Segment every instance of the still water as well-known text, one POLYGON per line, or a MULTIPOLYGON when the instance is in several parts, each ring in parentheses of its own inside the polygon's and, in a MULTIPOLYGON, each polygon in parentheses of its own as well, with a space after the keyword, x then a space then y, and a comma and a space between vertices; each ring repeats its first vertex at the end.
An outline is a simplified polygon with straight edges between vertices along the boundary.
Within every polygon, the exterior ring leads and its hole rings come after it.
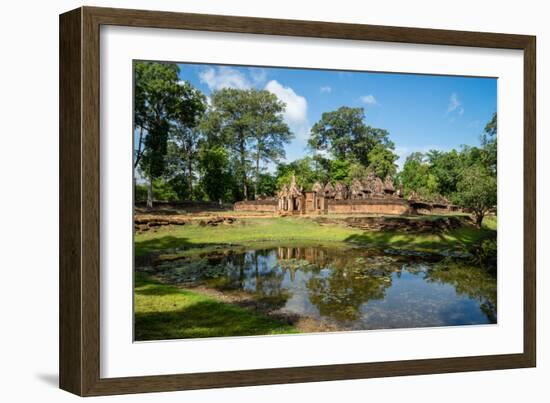
POLYGON ((496 277, 479 268, 456 259, 411 255, 360 248, 343 248, 322 246, 292 247, 281 246, 252 250, 235 250, 227 249, 158 267, 158 274, 166 281, 190 288, 199 286, 229 295, 234 294, 247 295, 272 312, 288 314, 327 324, 331 329, 356 330, 484 324, 494 324, 497 320, 496 297, 496 277))

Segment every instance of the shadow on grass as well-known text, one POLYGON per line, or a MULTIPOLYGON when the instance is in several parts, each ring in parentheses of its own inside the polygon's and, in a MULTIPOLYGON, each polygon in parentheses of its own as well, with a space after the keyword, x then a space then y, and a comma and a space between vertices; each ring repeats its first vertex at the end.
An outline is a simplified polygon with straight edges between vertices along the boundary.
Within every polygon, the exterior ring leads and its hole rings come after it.
POLYGON ((188 249, 199 248, 207 248, 221 245, 220 243, 212 242, 211 243, 205 242, 193 242, 185 237, 179 237, 171 235, 167 235, 151 239, 143 240, 139 241, 135 239, 134 248, 135 257, 141 258, 142 257, 146 257, 157 252, 166 252, 171 250, 175 251, 176 250, 180 251, 188 249))
POLYGON ((151 284, 147 285, 142 285, 144 284, 139 285, 140 282, 136 279, 136 288, 140 288, 135 290, 135 294, 141 296, 159 296, 176 295, 180 294, 180 290, 176 288, 172 287, 166 287, 162 285, 151 284))
POLYGON ((184 308, 173 311, 140 313, 135 314, 135 333, 137 341, 168 339, 218 337, 257 335, 262 335, 291 332, 292 327, 281 322, 275 321, 269 318, 254 314, 243 309, 215 301, 201 301, 184 308))
POLYGON ((136 277, 136 286, 135 337, 136 341, 193 338, 279 334, 296 333, 295 328, 290 325, 257 313, 207 297, 197 293, 156 282, 141 274, 136 277))
POLYGON ((140 241, 136 240, 134 243, 136 256, 142 256, 149 253, 161 250, 167 249, 184 248, 197 247, 197 245, 189 241, 188 238, 182 237, 178 237, 170 235, 163 236, 154 238, 140 241))
POLYGON ((463 249, 483 239, 495 236, 496 231, 486 229, 468 228, 462 228, 450 232, 430 233, 416 233, 412 234, 393 232, 365 232, 361 234, 355 234, 348 236, 345 240, 346 242, 409 249, 439 249, 444 248, 463 249))

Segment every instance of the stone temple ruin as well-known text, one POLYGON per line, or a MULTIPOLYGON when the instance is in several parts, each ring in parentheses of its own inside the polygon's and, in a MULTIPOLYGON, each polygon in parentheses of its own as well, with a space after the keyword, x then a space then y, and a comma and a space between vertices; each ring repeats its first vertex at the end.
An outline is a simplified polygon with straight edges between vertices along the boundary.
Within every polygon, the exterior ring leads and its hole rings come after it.
POLYGON ((277 193, 276 197, 259 200, 237 202, 234 206, 235 210, 276 212, 282 215, 319 214, 349 214, 353 213, 407 215, 420 214, 443 213, 457 210, 456 206, 451 205, 447 200, 443 198, 434 203, 422 200, 415 194, 411 194, 408 199, 404 199, 402 189, 395 189, 392 179, 388 177, 383 181, 372 172, 364 181, 354 179, 350 186, 340 182, 322 184, 317 182, 307 191, 298 186, 294 174, 289 185, 284 185, 277 193))

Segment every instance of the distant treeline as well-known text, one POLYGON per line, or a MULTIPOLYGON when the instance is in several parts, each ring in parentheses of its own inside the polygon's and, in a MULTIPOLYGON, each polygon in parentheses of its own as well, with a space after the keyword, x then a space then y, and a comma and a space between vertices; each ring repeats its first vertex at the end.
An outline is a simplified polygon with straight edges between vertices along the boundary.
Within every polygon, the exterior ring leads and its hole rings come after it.
POLYGON ((495 114, 482 133, 480 147, 463 147, 460 151, 415 153, 408 157, 401 172, 397 173, 395 146, 386 130, 366 125, 364 108, 341 107, 334 111, 325 112, 310 130, 307 156, 289 163, 280 162, 285 159, 285 147, 295 136, 282 117, 286 105, 275 95, 266 90, 228 88, 215 91, 208 98, 188 82, 179 80, 179 66, 173 63, 135 62, 135 100, 134 115, 136 143, 134 163, 138 179, 136 186, 136 201, 146 201, 150 207, 154 200, 204 200, 228 202, 253 199, 261 195, 271 196, 295 174, 299 185, 307 189, 316 181, 323 183, 341 181, 349 184, 355 178, 362 180, 372 171, 383 180, 389 175, 398 186, 402 186, 406 196, 413 192, 427 199, 444 196, 450 198, 456 203, 473 209, 473 201, 483 199, 484 210, 496 203, 496 144, 497 118, 495 114))

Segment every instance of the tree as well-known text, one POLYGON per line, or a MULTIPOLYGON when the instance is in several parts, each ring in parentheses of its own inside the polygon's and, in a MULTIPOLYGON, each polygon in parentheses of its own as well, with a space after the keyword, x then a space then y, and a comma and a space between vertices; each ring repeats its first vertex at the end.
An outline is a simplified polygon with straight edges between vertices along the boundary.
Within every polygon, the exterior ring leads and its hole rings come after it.
POLYGON ((319 181, 321 183, 326 183, 331 181, 330 174, 330 168, 331 160, 325 156, 319 153, 315 153, 312 158, 312 162, 315 181, 319 181))
POLYGON ((350 167, 351 163, 348 161, 339 159, 330 160, 329 169, 329 182, 343 182, 348 184, 351 182, 350 177, 350 167))
POLYGON ((291 140, 292 135, 282 116, 285 104, 278 100, 276 96, 264 90, 251 89, 247 90, 231 89, 227 88, 214 92, 211 97, 211 108, 201 126, 206 133, 208 141, 226 145, 235 157, 236 175, 240 181, 244 200, 249 198, 249 186, 247 173, 251 167, 252 158, 255 164, 255 192, 257 193, 261 167, 259 163, 275 161, 284 156, 284 145, 291 140))
POLYGON ((197 127, 206 109, 206 97, 189 83, 185 81, 179 83, 178 96, 175 107, 173 123, 170 135, 170 140, 172 147, 167 148, 172 168, 176 170, 175 174, 177 175, 182 173, 186 179, 187 192, 190 197, 193 192, 194 168, 195 163, 198 158, 198 152, 201 138, 201 134, 197 127))
POLYGON ((201 125, 202 130, 206 133, 208 143, 226 145, 231 152, 235 157, 235 166, 236 170, 235 174, 241 184, 242 193, 244 199, 248 199, 248 191, 247 174, 250 162, 248 148, 248 143, 251 139, 251 132, 250 127, 253 121, 249 108, 248 91, 230 88, 225 88, 211 93, 211 107, 201 125))
POLYGON ((275 196, 278 190, 277 185, 277 180, 275 176, 269 173, 260 173, 257 191, 259 195, 271 196, 275 196))
POLYGON ((135 99, 134 112, 135 130, 139 136, 135 152, 134 163, 135 168, 139 166, 148 180, 148 189, 147 206, 152 208, 153 198, 153 181, 164 174, 166 165, 165 157, 167 150, 167 143, 172 120, 175 116, 178 99, 181 94, 178 75, 179 69, 176 64, 151 62, 135 62, 135 99))
POLYGON ((408 194, 413 191, 417 192, 419 188, 423 187, 425 184, 425 177, 427 174, 427 167, 425 167, 424 154, 420 152, 414 152, 407 157, 402 170, 399 174, 400 181, 403 185, 405 194, 408 194))
POLYGON ((393 177, 397 171, 397 166, 395 162, 399 157, 389 149, 385 147, 379 142, 370 152, 368 158, 370 162, 368 167, 376 174, 379 178, 384 179, 389 176, 393 177))
POLYGON ((201 185, 208 198, 212 201, 218 201, 227 200, 233 184, 227 150, 219 146, 216 146, 208 149, 201 149, 199 156, 199 165, 201 173, 201 185))
POLYGON ((476 225, 480 228, 484 217, 488 211, 495 207, 497 200, 497 184, 496 179, 482 164, 478 163, 469 167, 465 168, 460 177, 457 187, 457 191, 453 198, 456 203, 470 210, 475 218, 476 225))
POLYGON ((416 152, 409 155, 406 160, 402 170, 399 174, 399 181, 403 186, 405 195, 409 195, 411 192, 415 192, 420 196, 427 199, 432 199, 439 191, 439 185, 436 176, 430 172, 430 166, 424 154, 419 152, 416 152))
POLYGON ((283 118, 282 114, 286 105, 278 99, 276 95, 264 90, 260 91, 256 90, 250 90, 249 92, 253 121, 251 127, 252 137, 255 141, 255 149, 253 153, 255 164, 255 172, 254 193, 255 199, 258 196, 260 183, 260 162, 276 162, 285 157, 284 145, 292 140, 293 136, 283 118))
POLYGON ((150 124, 148 131, 147 129, 148 134, 145 138, 144 143, 144 149, 140 163, 141 168, 148 180, 148 187, 147 208, 153 208, 153 184, 154 180, 160 177, 164 174, 166 165, 165 157, 167 150, 167 142, 169 129, 169 125, 167 121, 158 121, 160 122, 150 124))
POLYGON ((429 172, 434 175, 438 184, 438 191, 441 195, 448 196, 456 192, 460 174, 463 168, 463 165, 459 153, 454 149, 449 152, 444 152, 437 150, 431 150, 426 154, 426 158, 430 166, 429 172))
POLYGON ((295 174, 297 185, 305 190, 309 190, 318 178, 314 169, 314 160, 310 157, 306 157, 289 163, 282 163, 278 165, 276 175, 277 187, 282 187, 284 185, 289 185, 292 177, 295 174))
POLYGON ((389 139, 389 133, 385 130, 366 126, 364 122, 364 108, 352 108, 344 106, 335 111, 323 113, 321 119, 311 128, 311 136, 308 143, 311 148, 318 151, 327 151, 336 159, 351 161, 357 161, 366 166, 370 165, 368 156, 370 152, 377 144, 382 144, 385 148, 393 149, 394 145, 389 139))
POLYGON ((497 114, 495 111, 490 121, 485 125, 484 132, 481 136, 481 143, 483 150, 482 158, 485 166, 493 173, 496 175, 497 171, 497 124, 498 120, 497 118, 497 114))
POLYGON ((350 165, 349 172, 349 178, 352 182, 355 178, 356 179, 360 181, 364 181, 368 180, 370 171, 369 168, 366 167, 359 163, 354 163, 350 165))
POLYGON ((497 121, 498 121, 497 117, 497 113, 495 112, 492 117, 490 121, 486 124, 484 131, 488 136, 493 138, 496 136, 497 132, 497 126, 498 128, 497 121))

